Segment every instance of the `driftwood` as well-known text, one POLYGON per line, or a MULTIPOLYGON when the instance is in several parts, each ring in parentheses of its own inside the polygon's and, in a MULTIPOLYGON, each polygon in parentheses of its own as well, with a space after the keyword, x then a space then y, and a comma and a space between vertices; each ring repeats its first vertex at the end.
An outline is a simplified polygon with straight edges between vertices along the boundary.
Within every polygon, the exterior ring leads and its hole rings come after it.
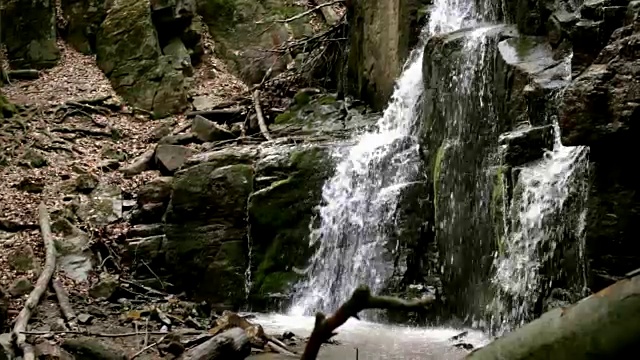
POLYGON ((261 132, 265 138, 270 141, 272 139, 269 133, 268 128, 265 122, 260 103, 260 90, 256 89, 253 93, 253 97, 254 105, 259 125, 261 132))
POLYGON ((373 296, 367 286, 361 286, 355 290, 350 299, 339 307, 337 311, 332 315, 328 317, 321 313, 317 313, 314 328, 304 350, 301 360, 315 360, 319 352, 321 345, 331 338, 336 335, 335 330, 342 325, 351 317, 358 319, 358 313, 363 310, 368 309, 407 310, 407 311, 423 309, 435 301, 434 297, 430 296, 423 299, 411 301, 407 301, 393 297, 385 296, 373 296))
POLYGON ((24 360, 35 360, 35 356, 33 347, 27 343, 25 332, 26 328, 33 311, 37 306, 49 283, 55 269, 56 263, 56 252, 50 225, 50 220, 48 211, 44 203, 40 203, 39 208, 39 220, 41 232, 45 246, 46 258, 44 267, 40 275, 23 308, 16 319, 13 331, 16 346, 22 350, 24 360))
POLYGON ((245 359, 250 353, 251 349, 249 337, 241 328, 233 328, 217 335, 204 343, 186 352, 181 358, 183 360, 235 360, 245 359))
POLYGON ((549 359, 560 360, 611 359, 623 359, 633 357, 631 354, 637 353, 637 347, 640 340, 640 274, 630 279, 624 279, 566 308, 558 308, 550 311, 528 324, 467 355, 466 359, 475 360, 489 359, 494 360, 518 360, 522 359, 535 360, 549 359))

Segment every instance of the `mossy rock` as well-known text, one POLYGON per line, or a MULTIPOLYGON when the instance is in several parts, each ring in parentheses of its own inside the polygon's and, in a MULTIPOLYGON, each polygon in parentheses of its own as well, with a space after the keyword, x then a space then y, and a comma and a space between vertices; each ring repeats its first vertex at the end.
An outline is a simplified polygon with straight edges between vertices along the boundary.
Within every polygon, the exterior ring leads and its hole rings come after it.
POLYGON ((296 147, 282 150, 277 158, 269 157, 257 163, 256 167, 262 172, 256 175, 289 174, 286 178, 276 181, 250 195, 248 208, 251 227, 253 281, 252 293, 254 301, 258 301, 276 293, 286 293, 298 277, 292 267, 304 267, 313 250, 308 246, 309 222, 314 214, 314 209, 320 201, 322 186, 333 170, 333 163, 327 149, 317 146, 312 147, 296 147))
POLYGON ((0 118, 10 118, 14 116, 18 111, 15 105, 8 100, 4 95, 0 93, 0 118))

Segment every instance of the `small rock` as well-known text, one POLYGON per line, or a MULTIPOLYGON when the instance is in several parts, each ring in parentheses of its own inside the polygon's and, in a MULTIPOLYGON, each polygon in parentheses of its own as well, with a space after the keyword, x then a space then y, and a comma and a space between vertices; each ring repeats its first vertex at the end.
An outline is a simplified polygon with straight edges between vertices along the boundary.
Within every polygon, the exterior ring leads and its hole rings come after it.
POLYGON ((200 141, 204 142, 208 142, 231 139, 235 139, 235 135, 233 133, 222 126, 199 115, 194 118, 192 125, 192 131, 197 137, 200 141))
POLYGON ((30 193, 40 193, 44 190, 45 184, 41 181, 25 178, 18 183, 16 187, 18 190, 23 191, 30 193))
POLYGON ((137 207, 132 211, 130 222, 133 224, 150 224, 163 221, 161 220, 167 208, 167 204, 163 203, 147 203, 137 207))
POLYGON ((161 203, 168 202, 170 198, 173 185, 173 177, 158 177, 144 185, 139 188, 137 198, 138 204, 155 203, 161 203))
POLYGON ((194 110, 199 111, 209 110, 213 108, 216 104, 215 99, 209 96, 195 96, 192 101, 192 104, 194 108, 194 110))
POLYGON ((101 318, 105 318, 108 316, 103 309, 97 306, 93 305, 87 308, 87 312, 95 317, 101 318))
POLYGON ((21 165, 25 165, 29 167, 35 168, 39 168, 49 165, 46 159, 39 151, 33 150, 28 150, 23 156, 20 163, 21 165))
POLYGON ((68 330, 66 328, 65 322, 63 319, 59 318, 57 318, 55 322, 56 323, 51 324, 50 327, 52 331, 64 331, 68 330))
POLYGON ((13 297, 17 297, 25 295, 29 293, 34 287, 31 281, 27 277, 23 276, 18 278, 13 282, 8 291, 13 297))
POLYGON ((97 299, 103 299, 107 300, 111 298, 119 287, 119 282, 115 277, 107 275, 96 284, 89 289, 89 295, 97 299))
POLYGON ((48 341, 43 341, 36 344, 34 348, 35 353, 37 360, 74 360, 73 356, 64 350, 48 341))
POLYGON ((194 154, 194 150, 185 146, 173 145, 158 145, 156 149, 155 158, 157 164, 162 173, 171 174, 180 168, 186 161, 190 157, 194 154))
POLYGON ((127 358, 124 351, 122 349, 111 346, 107 346, 98 341, 95 338, 85 337, 73 339, 66 339, 62 344, 62 348, 68 351, 74 356, 76 360, 126 360, 127 358))
POLYGON ((152 169, 153 161, 155 150, 148 150, 133 160, 131 164, 126 166, 121 169, 121 172, 126 176, 133 176, 141 173, 147 170, 152 169))
POLYGON ((282 335, 281 340, 288 340, 294 338, 295 338, 295 334, 293 332, 289 331, 285 331, 282 335))
POLYGON ((103 171, 108 172, 108 171, 117 170, 120 166, 119 160, 113 159, 102 160, 98 165, 98 168, 103 171))
POLYGON ((9 257, 9 264, 12 269, 18 271, 22 272, 35 271, 39 268, 39 264, 35 256, 32 248, 28 245, 25 245, 20 248, 16 249, 9 257))
POLYGON ((0 360, 10 360, 14 359, 13 347, 12 334, 8 333, 0 334, 0 360))
POLYGON ((165 123, 158 126, 151 131, 151 135, 150 137, 152 141, 158 141, 164 137, 170 135, 172 131, 172 127, 175 125, 175 121, 170 121, 172 122, 165 123))
POLYGON ((192 317, 190 315, 185 321, 185 325, 192 328, 197 329, 203 329, 204 327, 196 320, 192 317))
POLYGON ((84 313, 77 315, 77 319, 79 323, 85 325, 89 325, 91 324, 93 320, 93 316, 89 314, 84 313))
POLYGON ((94 190, 97 186, 99 182, 98 178, 94 175, 86 173, 85 174, 81 174, 76 177, 75 184, 76 191, 87 194, 94 190))

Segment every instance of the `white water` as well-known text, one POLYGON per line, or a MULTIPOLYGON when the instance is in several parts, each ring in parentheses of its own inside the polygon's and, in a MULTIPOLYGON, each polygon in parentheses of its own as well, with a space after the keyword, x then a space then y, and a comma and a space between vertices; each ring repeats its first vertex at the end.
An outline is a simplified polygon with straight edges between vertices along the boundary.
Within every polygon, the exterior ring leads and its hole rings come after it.
POLYGON ((356 144, 345 152, 335 154, 339 159, 335 174, 323 187, 323 204, 319 211, 320 225, 311 231, 310 244, 319 247, 312 259, 307 280, 298 285, 290 313, 294 315, 311 314, 318 310, 331 311, 348 298, 356 287, 363 284, 368 285, 373 292, 377 292, 391 273, 389 253, 385 246, 393 229, 400 191, 417 180, 419 169, 419 145, 416 135, 421 118, 420 109, 423 92, 422 73, 422 64, 425 41, 433 34, 453 31, 462 27, 472 10, 472 1, 436 0, 428 25, 423 30, 418 45, 411 53, 395 86, 394 93, 375 130, 358 136, 356 144))
MULTIPOLYGON (((333 338, 339 342, 341 346, 326 346, 321 351, 320 359, 355 359, 355 349, 358 349, 359 358, 370 360, 446 360, 461 359, 466 355, 466 351, 456 349, 453 345, 462 342, 470 344, 477 348, 486 345, 489 340, 484 334, 478 331, 471 331, 459 341, 452 341, 451 338, 466 330, 451 328, 417 328, 385 325, 350 319, 338 329, 338 335, 333 338)), ((314 325, 315 317, 307 316, 292 316, 273 314, 257 314, 255 321, 261 324, 267 333, 281 334, 286 331, 291 331, 298 337, 304 337, 309 336, 314 325)))

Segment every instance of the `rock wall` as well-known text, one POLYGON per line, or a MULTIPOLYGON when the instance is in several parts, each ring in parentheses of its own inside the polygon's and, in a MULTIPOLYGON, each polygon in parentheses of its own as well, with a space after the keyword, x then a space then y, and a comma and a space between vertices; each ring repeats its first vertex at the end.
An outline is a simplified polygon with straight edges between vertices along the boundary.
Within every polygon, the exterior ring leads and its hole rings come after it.
POLYGON ((405 60, 416 41, 419 28, 419 22, 418 9, 427 2, 416 0, 396 0, 392 1, 380 0, 353 0, 348 10, 349 27, 349 50, 345 73, 346 77, 342 85, 345 92, 365 101, 377 110, 383 109, 392 93, 395 81, 400 73, 405 60))

